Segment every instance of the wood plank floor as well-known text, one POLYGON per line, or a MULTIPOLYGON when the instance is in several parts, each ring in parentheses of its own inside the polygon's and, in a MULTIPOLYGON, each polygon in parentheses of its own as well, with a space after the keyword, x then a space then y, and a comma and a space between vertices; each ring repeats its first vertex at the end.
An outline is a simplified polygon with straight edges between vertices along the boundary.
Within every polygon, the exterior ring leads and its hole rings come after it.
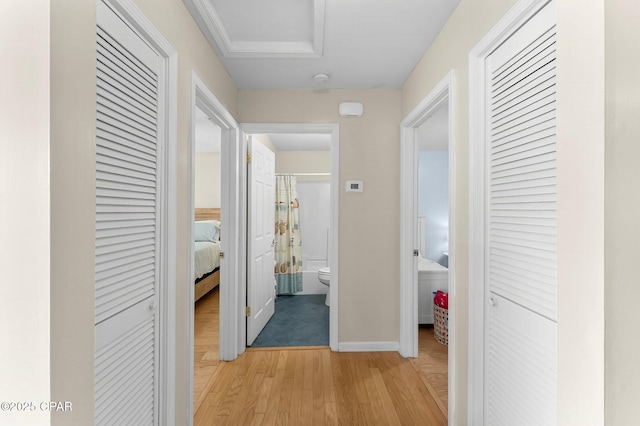
POLYGON ((420 325, 418 333, 419 337, 418 344, 418 357, 411 360, 421 376, 426 385, 433 393, 444 413, 447 413, 448 401, 448 347, 437 342, 434 337, 434 331, 433 326, 428 326, 420 325))
POLYGON ((333 353, 327 348, 283 348, 251 349, 232 363, 218 361, 219 322, 219 295, 216 289, 196 304, 195 329, 194 425, 291 424, 382 424, 446 425, 447 389, 447 347, 434 341, 432 327, 419 327, 419 357, 411 360, 404 359, 396 353, 333 353))
POLYGON ((329 348, 317 349, 295 349, 283 348, 279 350, 249 350, 233 362, 222 362, 215 382, 195 415, 194 425, 267 425, 282 424, 299 425, 322 424, 345 425, 446 425, 446 419, 424 384, 420 379, 410 361, 393 352, 365 353, 343 353, 331 352, 329 348))
POLYGON ((219 357, 219 288, 216 287, 198 301, 195 306, 194 329, 194 413, 204 398, 207 390, 207 386, 212 386, 210 382, 216 370, 220 364, 219 357))

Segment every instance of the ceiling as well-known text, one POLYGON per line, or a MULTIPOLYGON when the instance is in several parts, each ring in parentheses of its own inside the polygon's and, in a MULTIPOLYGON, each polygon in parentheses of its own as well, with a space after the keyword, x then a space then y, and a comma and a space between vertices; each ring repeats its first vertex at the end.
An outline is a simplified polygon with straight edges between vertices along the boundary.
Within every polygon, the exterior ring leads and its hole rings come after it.
POLYGON ((204 0, 183 0, 238 87, 242 89, 341 88, 400 88, 461 0, 204 0), (313 76, 323 71, 329 75, 329 81, 324 83, 315 82, 313 76))

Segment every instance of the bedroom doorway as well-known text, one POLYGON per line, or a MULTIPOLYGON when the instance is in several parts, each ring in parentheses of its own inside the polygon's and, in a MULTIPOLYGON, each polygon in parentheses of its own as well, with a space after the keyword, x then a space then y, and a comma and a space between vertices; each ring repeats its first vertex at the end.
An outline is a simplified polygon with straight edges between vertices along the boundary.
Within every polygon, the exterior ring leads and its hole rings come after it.
MULTIPOLYGON (((304 242, 290 260, 275 258, 278 272, 271 275, 269 287, 279 289, 278 293, 283 293, 275 297, 275 313, 256 338, 246 343, 252 347, 310 346, 330 345, 337 348, 337 334, 333 327, 337 325, 337 274, 331 274, 330 287, 318 280, 318 269, 328 267, 330 271, 337 270, 337 169, 338 125, 306 125, 246 124, 241 127, 246 135, 266 147, 275 154, 275 171, 277 180, 293 184, 296 189, 295 200, 295 211, 299 218, 299 225, 304 242), (286 276, 282 272, 292 270, 302 281, 302 291, 289 285, 291 276, 286 276), (292 287, 295 291, 295 295, 290 295, 292 287), (330 306, 324 305, 327 299, 330 306)), ((286 233, 289 228, 282 219, 276 230, 274 241, 276 251, 285 244, 278 239, 290 240, 286 233)), ((251 310, 251 286, 248 286, 247 305, 251 310)), ((251 203, 248 199, 248 213, 252 212, 251 203)), ((247 223, 252 223, 249 215, 247 223)), ((247 264, 252 265, 249 257, 247 264)))
POLYGON ((191 130, 189 141, 189 212, 187 226, 189 230, 190 240, 183 242, 189 246, 190 262, 186 279, 189 329, 188 357, 189 363, 189 406, 195 414, 212 384, 219 361, 234 360, 240 352, 237 337, 237 322, 232 319, 240 309, 238 305, 238 285, 239 277, 237 265, 240 260, 238 237, 241 232, 236 188, 240 187, 241 181, 234 172, 239 166, 238 125, 230 114, 197 76, 192 72, 191 130))
POLYGON ((194 359, 193 391, 195 410, 204 396, 209 381, 220 364, 219 347, 219 323, 220 299, 219 294, 220 272, 220 248, 221 172, 221 144, 222 128, 200 108, 196 106, 195 129, 194 206, 194 290, 193 343, 194 359))
POLYGON ((453 389, 455 372, 455 238, 455 199, 454 74, 452 70, 401 123, 401 326, 400 353, 406 357, 412 357, 417 372, 445 415, 449 414, 449 425, 454 423, 453 389), (445 310, 434 307, 433 293, 439 290, 449 295, 445 310))

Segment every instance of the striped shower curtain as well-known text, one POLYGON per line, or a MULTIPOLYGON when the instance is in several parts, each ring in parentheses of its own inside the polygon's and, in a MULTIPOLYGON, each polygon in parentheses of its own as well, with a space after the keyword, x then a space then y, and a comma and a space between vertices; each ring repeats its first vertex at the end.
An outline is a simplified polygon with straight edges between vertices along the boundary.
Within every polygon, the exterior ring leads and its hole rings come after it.
POLYGON ((291 294, 301 291, 303 287, 302 260, 301 255, 302 247, 299 217, 296 178, 289 175, 280 175, 276 177, 275 220, 275 271, 277 287, 277 294, 291 294))

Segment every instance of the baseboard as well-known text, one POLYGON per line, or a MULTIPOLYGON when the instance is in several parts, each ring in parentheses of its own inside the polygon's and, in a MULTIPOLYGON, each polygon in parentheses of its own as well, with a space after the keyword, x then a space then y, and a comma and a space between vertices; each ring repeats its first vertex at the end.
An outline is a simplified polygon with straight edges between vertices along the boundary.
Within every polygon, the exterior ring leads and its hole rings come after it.
POLYGON ((418 322, 419 325, 425 324, 429 324, 433 325, 434 323, 434 315, 432 314, 430 315, 419 315, 418 322))
POLYGON ((380 352, 399 351, 399 342, 395 342, 340 342, 338 345, 338 352, 380 352))

